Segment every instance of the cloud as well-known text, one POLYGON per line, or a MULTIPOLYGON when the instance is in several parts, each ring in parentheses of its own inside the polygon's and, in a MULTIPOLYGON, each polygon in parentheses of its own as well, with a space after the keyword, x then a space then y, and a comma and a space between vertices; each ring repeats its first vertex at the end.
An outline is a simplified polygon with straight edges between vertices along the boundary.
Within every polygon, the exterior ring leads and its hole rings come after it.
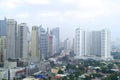
POLYGON ((24 0, 25 3, 30 4, 36 5, 39 4, 50 4, 50 0, 24 0))
POLYGON ((70 16, 75 17, 79 19, 85 19, 96 18, 102 16, 108 16, 113 15, 119 13, 120 13, 120 11, 118 1, 104 0, 58 0, 59 2, 65 6, 65 5, 68 6, 77 6, 75 7, 79 9, 78 10, 74 10, 66 11, 65 14, 66 16, 70 16))
POLYGON ((12 9, 18 8, 16 7, 18 6, 23 2, 20 0, 2 0, 0 3, 0 8, 9 9, 7 10, 12 9))
POLYGON ((16 14, 16 16, 14 17, 19 18, 29 18, 30 16, 30 14, 28 13, 22 13, 20 14, 16 14))
POLYGON ((56 11, 50 11, 48 12, 42 12, 41 14, 41 12, 37 14, 38 16, 45 17, 50 17, 61 16, 61 13, 56 11))
MULTIPOLYGON (((28 5, 28 4, 33 5, 46 4, 50 4, 50 1, 48 0, 1 0, 0 3, 0 9, 5 9, 9 10, 13 9, 17 9, 17 7, 22 7, 24 5, 28 5)), ((31 6, 29 6, 29 7, 30 7, 31 6)))

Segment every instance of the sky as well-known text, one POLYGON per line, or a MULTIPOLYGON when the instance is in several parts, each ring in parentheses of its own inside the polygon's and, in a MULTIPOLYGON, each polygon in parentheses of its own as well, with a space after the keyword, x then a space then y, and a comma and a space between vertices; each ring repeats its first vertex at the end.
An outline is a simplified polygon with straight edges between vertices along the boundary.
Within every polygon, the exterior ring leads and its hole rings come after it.
POLYGON ((68 38, 72 39, 74 35, 75 31, 75 29, 79 27, 87 31, 96 30, 100 30, 106 28, 110 30, 111 30, 111 36, 112 40, 114 40, 120 38, 119 34, 120 36, 120 0, 0 0, 0 19, 2 19, 5 17, 9 19, 14 19, 19 23, 26 22, 30 29, 30 31, 32 26, 36 25, 38 26, 42 24, 44 28, 50 27, 48 28, 60 27, 60 36, 61 40, 68 38))

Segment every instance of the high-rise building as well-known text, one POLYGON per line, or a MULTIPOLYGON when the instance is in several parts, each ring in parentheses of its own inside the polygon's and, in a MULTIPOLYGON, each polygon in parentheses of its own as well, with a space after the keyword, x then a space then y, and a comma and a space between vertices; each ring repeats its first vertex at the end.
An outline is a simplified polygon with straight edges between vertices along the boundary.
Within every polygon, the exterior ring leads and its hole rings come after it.
POLYGON ((40 51, 41 59, 47 59, 48 57, 48 35, 44 28, 41 26, 39 28, 39 41, 40 51))
POLYGON ((57 53, 57 52, 56 49, 57 51, 56 46, 56 38, 53 34, 52 37, 53 35, 53 55, 57 53))
POLYGON ((4 20, 0 20, 0 36, 6 36, 7 34, 7 19, 5 18, 4 20))
POLYGON ((59 42, 60 44, 59 35, 59 27, 52 29, 51 32, 52 35, 55 36, 55 43, 56 41, 55 45, 56 51, 54 52, 59 53, 60 52, 59 49, 59 42))
POLYGON ((13 19, 8 19, 7 22, 7 55, 6 55, 8 60, 8 58, 15 59, 16 59, 16 44, 17 30, 17 22, 13 19))
POLYGON ((53 37, 50 33, 48 36, 48 51, 49 57, 53 56, 53 37))
POLYGON ((80 57, 85 55, 85 31, 79 28, 77 28, 75 32, 75 51, 74 49, 76 56, 80 57))
POLYGON ((0 36, 0 63, 4 62, 6 59, 6 36, 0 36))
POLYGON ((86 31, 85 32, 85 56, 89 56, 90 55, 91 47, 91 33, 86 31))
POLYGON ((64 44, 64 50, 67 51, 71 49, 71 44, 69 39, 67 39, 69 38, 65 39, 64 44))
POLYGON ((29 28, 28 28, 26 23, 22 23, 18 25, 18 30, 17 43, 17 56, 18 58, 27 59, 28 58, 29 48, 29 40, 30 42, 29 38, 30 32, 29 33, 29 28))
POLYGON ((94 55, 100 57, 101 57, 101 31, 92 31, 91 34, 91 49, 90 47, 91 50, 90 55, 94 55))
POLYGON ((75 35, 74 48, 74 52, 78 57, 83 56, 83 57, 87 56, 91 57, 90 56, 93 58, 98 57, 105 60, 109 59, 113 59, 112 58, 110 54, 110 34, 109 30, 105 29, 98 31, 85 32, 84 30, 77 28, 76 31, 75 35))
POLYGON ((37 26, 33 26, 32 29, 31 43, 31 58, 33 62, 37 62, 40 58, 39 45, 39 38, 38 33, 39 35, 38 28, 37 26))
POLYGON ((111 59, 112 57, 111 58, 110 47, 110 31, 106 29, 105 29, 101 31, 101 55, 102 59, 111 59))
POLYGON ((91 34, 91 42, 90 55, 96 56, 101 58, 104 59, 112 59, 111 55, 110 54, 110 31, 106 29, 102 29, 104 30, 96 31, 92 31, 91 34))

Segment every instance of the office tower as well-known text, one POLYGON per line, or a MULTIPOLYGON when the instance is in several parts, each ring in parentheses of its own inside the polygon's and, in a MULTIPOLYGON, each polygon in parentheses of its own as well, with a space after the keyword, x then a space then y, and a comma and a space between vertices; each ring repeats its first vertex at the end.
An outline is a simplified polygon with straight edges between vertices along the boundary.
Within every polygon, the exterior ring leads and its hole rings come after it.
POLYGON ((91 34, 91 40, 92 38, 91 43, 91 51, 90 55, 97 56, 97 57, 101 57, 101 31, 92 31, 91 34))
POLYGON ((6 59, 6 36, 0 36, 0 63, 3 63, 6 59))
POLYGON ((59 53, 60 52, 59 49, 59 42, 60 44, 59 37, 59 27, 52 29, 51 32, 52 35, 55 36, 55 43, 56 41, 55 46, 56 50, 53 52, 59 53))
POLYGON ((90 55, 94 56, 99 57, 102 59, 107 60, 108 59, 112 59, 111 55, 110 54, 110 34, 109 30, 105 29, 98 31, 92 31, 91 34, 91 44, 90 51, 90 55))
POLYGON ((112 58, 110 52, 110 31, 106 29, 105 29, 101 31, 101 55, 102 59, 111 59, 112 58))
POLYGON ((29 48, 29 40, 30 42, 29 38, 30 32, 29 33, 29 28, 28 28, 26 23, 22 23, 18 25, 18 30, 17 43, 17 58, 21 58, 26 60, 28 58, 29 48))
POLYGON ((52 34, 53 38, 53 55, 56 54, 56 49, 57 51, 56 46, 56 37, 53 35, 52 34))
POLYGON ((16 43, 17 29, 17 22, 13 19, 8 19, 7 22, 7 55, 6 55, 8 60, 8 58, 15 59, 16 59, 16 43))
POLYGON ((5 18, 4 20, 0 20, 0 36, 6 36, 7 34, 7 19, 5 18))
POLYGON ((38 34, 39 36, 38 27, 37 26, 33 26, 32 29, 31 43, 31 58, 33 62, 37 62, 39 60, 40 56, 39 53, 40 55, 39 50, 39 38, 38 34))
POLYGON ((78 28, 79 29, 76 29, 75 37, 74 46, 74 52, 76 55, 77 56, 90 56, 88 57, 92 56, 90 57, 95 58, 97 57, 98 59, 98 57, 105 60, 112 59, 110 52, 110 34, 109 30, 105 29, 98 31, 85 32, 85 31, 78 28))
POLYGON ((48 57, 48 35, 44 28, 41 26, 39 28, 39 43, 40 49, 41 59, 47 59, 48 57))
POLYGON ((75 53, 77 57, 80 57, 85 55, 85 31, 79 28, 77 28, 75 32, 75 53))
POLYGON ((71 49, 71 44, 69 39, 67 39, 69 38, 65 39, 64 44, 64 50, 67 51, 71 49))
POLYGON ((91 48, 91 32, 89 32, 85 31, 85 56, 88 56, 92 54, 90 54, 91 48))
POLYGON ((49 57, 53 56, 53 37, 50 33, 48 36, 48 51, 49 57))

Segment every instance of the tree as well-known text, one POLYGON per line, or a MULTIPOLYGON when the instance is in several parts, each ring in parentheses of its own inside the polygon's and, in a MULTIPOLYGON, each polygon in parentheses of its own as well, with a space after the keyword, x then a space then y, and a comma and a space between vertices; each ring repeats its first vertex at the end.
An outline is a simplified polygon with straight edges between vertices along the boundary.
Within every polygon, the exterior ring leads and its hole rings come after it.
POLYGON ((64 74, 64 72, 60 69, 58 72, 58 74, 64 74))

